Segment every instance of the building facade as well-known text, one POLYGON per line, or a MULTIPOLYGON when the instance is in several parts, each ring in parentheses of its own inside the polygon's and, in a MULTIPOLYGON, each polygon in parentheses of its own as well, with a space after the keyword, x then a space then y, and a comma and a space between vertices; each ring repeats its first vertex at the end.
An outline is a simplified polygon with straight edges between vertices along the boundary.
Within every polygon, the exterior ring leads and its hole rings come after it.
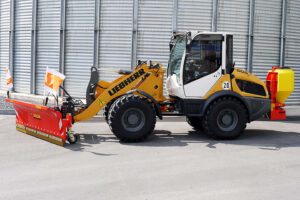
POLYGON ((130 70, 137 60, 151 60, 161 62, 166 68, 169 54, 169 41, 173 32, 181 32, 189 30, 210 31, 222 31, 234 33, 234 59, 237 67, 244 68, 264 79, 268 70, 273 66, 279 65, 293 68, 296 72, 295 91, 288 101, 288 105, 300 105, 300 0, 167 0, 44 0, 0 0, 0 90, 6 90, 4 68, 10 67, 14 80, 14 91, 22 93, 43 94, 44 89, 43 82, 46 66, 55 69, 66 75, 65 86, 68 91, 75 96, 84 96, 90 73, 90 66, 98 66, 101 79, 112 80, 118 76, 115 71, 121 68, 130 70))

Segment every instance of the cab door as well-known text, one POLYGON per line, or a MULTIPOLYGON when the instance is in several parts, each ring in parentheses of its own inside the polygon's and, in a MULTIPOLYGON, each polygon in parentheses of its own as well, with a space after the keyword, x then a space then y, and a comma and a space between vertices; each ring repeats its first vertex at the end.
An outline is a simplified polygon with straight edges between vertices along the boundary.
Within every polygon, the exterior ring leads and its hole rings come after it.
POLYGON ((207 92, 215 85, 222 75, 222 70, 226 67, 222 65, 225 63, 224 53, 226 48, 223 35, 219 34, 211 34, 207 35, 201 34, 194 38, 189 47, 187 53, 183 68, 182 77, 184 88, 184 93, 187 98, 199 98, 204 97, 207 92))

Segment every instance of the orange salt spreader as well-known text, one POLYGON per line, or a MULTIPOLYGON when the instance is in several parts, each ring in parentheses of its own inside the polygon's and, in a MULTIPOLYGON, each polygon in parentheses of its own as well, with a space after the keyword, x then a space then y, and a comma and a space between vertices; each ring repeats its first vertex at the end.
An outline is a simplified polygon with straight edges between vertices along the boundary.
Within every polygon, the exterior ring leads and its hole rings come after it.
POLYGON ((284 101, 285 102, 290 95, 294 90, 294 72, 292 69, 288 68, 272 67, 272 70, 269 71, 266 80, 266 85, 269 92, 270 97, 271 101, 271 107, 270 116, 269 116, 271 120, 282 120, 286 119, 286 112, 284 108, 283 108, 285 105, 284 101))

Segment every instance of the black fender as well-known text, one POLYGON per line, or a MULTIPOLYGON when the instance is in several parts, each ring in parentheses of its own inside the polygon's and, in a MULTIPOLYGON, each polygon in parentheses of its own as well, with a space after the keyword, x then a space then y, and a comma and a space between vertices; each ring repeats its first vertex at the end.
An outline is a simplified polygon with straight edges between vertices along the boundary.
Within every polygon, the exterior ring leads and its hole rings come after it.
POLYGON ((163 119, 161 109, 160 111, 160 106, 158 102, 149 94, 141 90, 135 89, 137 90, 132 90, 126 93, 127 94, 131 94, 135 92, 136 92, 150 100, 151 100, 151 101, 154 105, 155 110, 156 114, 161 121, 163 119))
POLYGON ((250 122, 252 117, 251 116, 251 108, 248 102, 244 97, 237 93, 229 90, 227 91, 221 91, 217 92, 212 95, 206 100, 202 110, 202 116, 204 116, 207 109, 212 102, 219 98, 224 97, 233 97, 241 101, 245 106, 247 110, 248 114, 248 121, 250 122))

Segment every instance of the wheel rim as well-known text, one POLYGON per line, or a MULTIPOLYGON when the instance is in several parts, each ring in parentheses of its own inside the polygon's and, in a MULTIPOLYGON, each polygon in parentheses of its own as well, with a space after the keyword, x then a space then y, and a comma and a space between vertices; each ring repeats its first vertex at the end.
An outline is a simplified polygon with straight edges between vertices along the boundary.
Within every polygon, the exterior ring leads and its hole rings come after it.
POLYGON ((146 119, 144 114, 141 110, 134 108, 130 108, 125 111, 122 116, 122 124, 125 129, 126 130, 131 132, 135 132, 140 130, 144 127, 146 119))
POLYGON ((219 128, 223 131, 231 131, 235 129, 238 123, 238 117, 237 112, 231 109, 224 109, 218 114, 217 119, 217 123, 219 128))

